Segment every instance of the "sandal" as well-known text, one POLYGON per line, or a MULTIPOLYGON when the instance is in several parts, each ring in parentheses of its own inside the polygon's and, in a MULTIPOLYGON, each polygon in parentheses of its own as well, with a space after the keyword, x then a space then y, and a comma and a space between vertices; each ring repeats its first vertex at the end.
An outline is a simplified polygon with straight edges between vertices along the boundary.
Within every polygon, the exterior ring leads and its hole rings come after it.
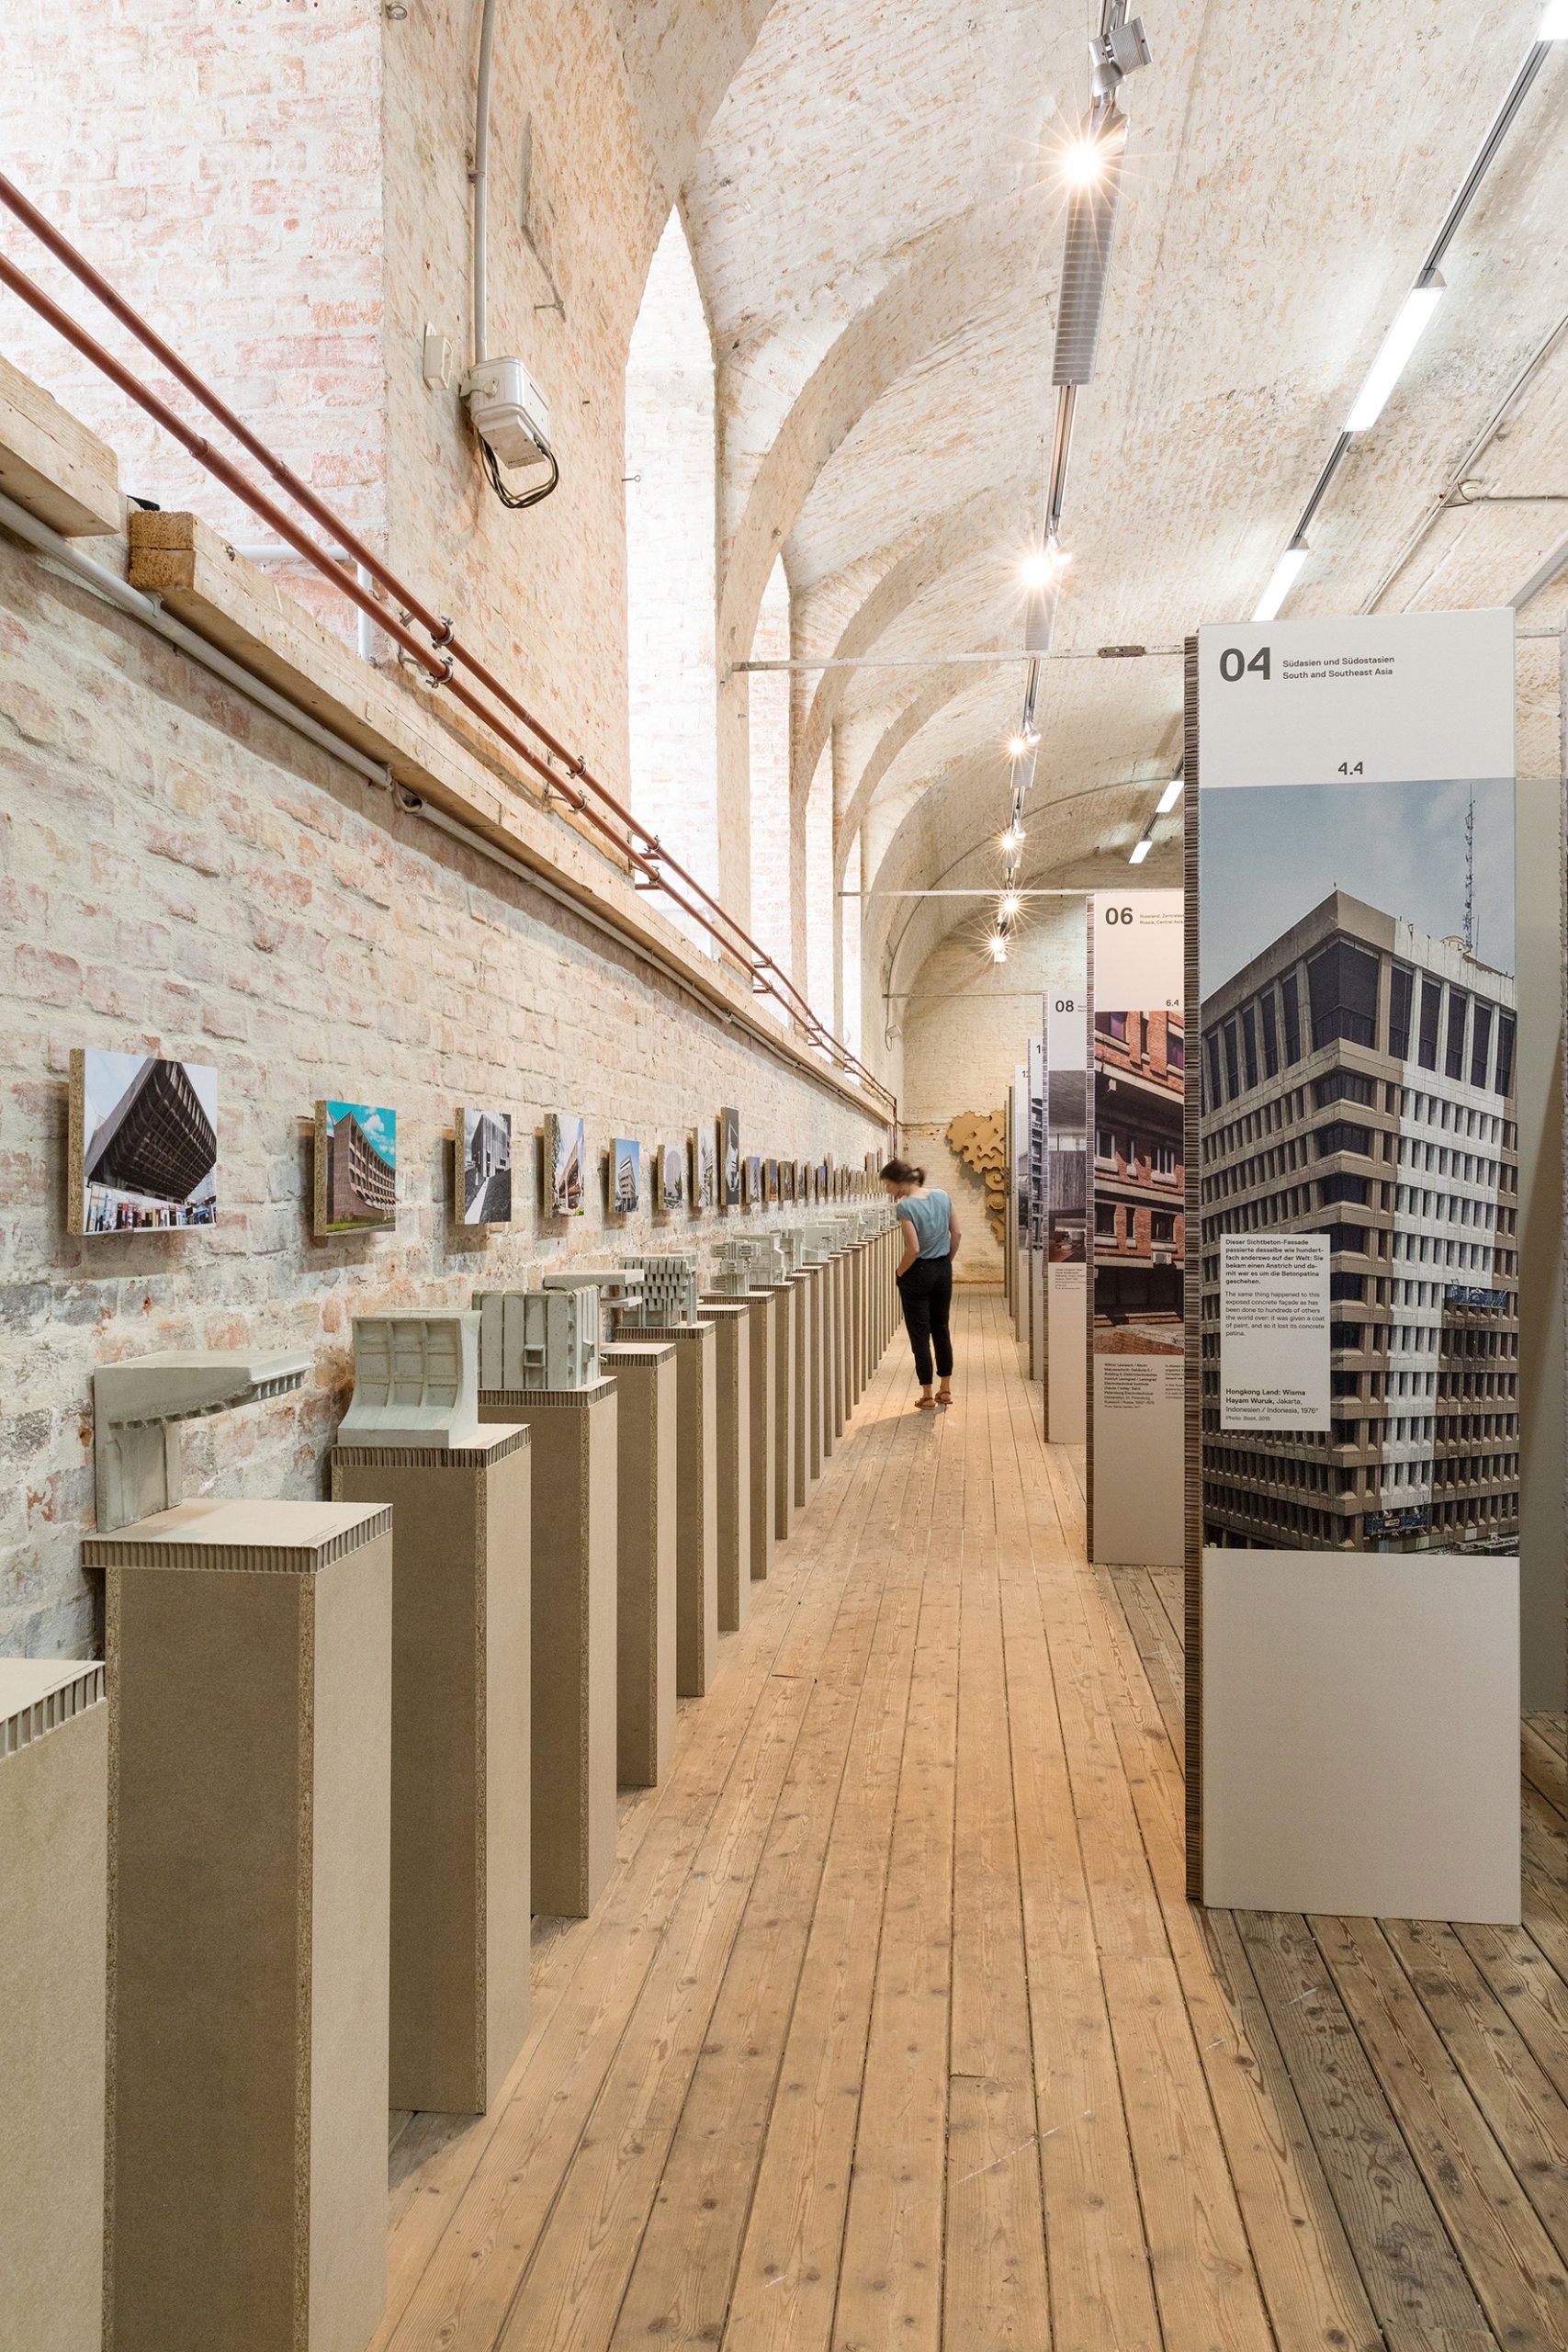
POLYGON ((920 1396, 916 1401, 916 1408, 925 1410, 934 1409, 936 1401, 932 1396, 920 1396))

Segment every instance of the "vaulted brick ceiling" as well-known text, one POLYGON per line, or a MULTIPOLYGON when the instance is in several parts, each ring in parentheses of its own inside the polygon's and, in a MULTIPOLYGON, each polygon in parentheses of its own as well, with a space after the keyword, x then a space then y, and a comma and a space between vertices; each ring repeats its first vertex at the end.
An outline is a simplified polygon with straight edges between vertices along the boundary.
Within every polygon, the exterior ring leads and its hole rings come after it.
MULTIPOLYGON (((1086 101, 1088 0, 784 0, 731 10, 622 4, 668 86, 696 25, 708 75, 734 70, 685 165, 681 195, 718 356, 722 453, 720 661, 746 658, 767 572, 781 546, 793 592, 796 653, 917 654, 1018 645, 1021 634, 1019 557, 1039 525, 1052 417, 1050 367, 1063 198, 1052 155, 1086 101), (715 21, 728 18, 730 47, 716 68, 715 21)), ((1381 338, 1539 21, 1537 0, 1144 0, 1155 63, 1126 85, 1130 152, 1097 378, 1081 401, 1064 539, 1075 552, 1055 641, 1066 650, 1130 640, 1171 647, 1199 621, 1250 613, 1381 338)), ((1315 531, 1292 613, 1359 610, 1517 373, 1568 308, 1568 54, 1553 54, 1445 268, 1452 293, 1380 426, 1353 452, 1315 531)), ((887 888, 993 882, 1021 672, 931 668, 829 673, 798 685, 796 794, 835 729, 840 825, 867 828, 867 872, 887 888)), ((1047 671, 1025 880, 1115 883, 1178 746, 1179 662, 1059 662, 1047 671)), ((1564 531, 1562 507, 1482 505, 1445 517, 1384 599, 1391 606, 1506 601, 1564 531)), ((1494 489, 1568 490, 1568 336, 1483 466, 1494 489)), ((864 936, 873 959, 902 934, 901 973, 965 911, 962 901, 871 901, 864 936)), ((1175 827, 1167 827, 1142 880, 1175 880, 1175 827)), ((1529 617, 1557 619, 1554 593, 1529 617)))

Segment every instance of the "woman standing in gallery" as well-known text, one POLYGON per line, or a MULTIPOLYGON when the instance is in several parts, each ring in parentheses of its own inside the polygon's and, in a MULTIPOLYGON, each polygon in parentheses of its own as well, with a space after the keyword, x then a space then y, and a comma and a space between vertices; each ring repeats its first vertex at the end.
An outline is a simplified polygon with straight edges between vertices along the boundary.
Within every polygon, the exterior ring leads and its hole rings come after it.
POLYGON ((903 1238, 903 1252, 896 1273, 902 1309, 920 1385, 918 1409, 931 1409, 952 1402, 953 1351, 949 1324, 953 1285, 953 1262, 963 1237, 949 1194, 941 1190, 925 1190, 925 1170, 894 1158, 883 1166, 879 1178, 894 1204, 903 1238), (933 1396, 933 1346, 939 1385, 933 1396))

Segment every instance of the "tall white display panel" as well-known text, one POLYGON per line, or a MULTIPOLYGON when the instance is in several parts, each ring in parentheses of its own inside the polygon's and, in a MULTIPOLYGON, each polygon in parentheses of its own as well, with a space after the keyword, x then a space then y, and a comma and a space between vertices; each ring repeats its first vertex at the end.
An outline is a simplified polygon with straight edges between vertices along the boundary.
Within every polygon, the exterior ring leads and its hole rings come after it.
POLYGON ((1088 1506, 1089 1556, 1101 1565, 1179 1566, 1183 1558, 1184 1404, 1184 901, 1179 889, 1097 893, 1089 901, 1091 1021, 1088 1066, 1091 1140, 1089 1237, 1091 1280, 1088 1506))
POLYGON ((1016 1065, 1010 1095, 1008 1128, 1008 1243, 1011 1305, 1015 1336, 1026 1360, 1029 1340, 1028 1182, 1029 1153, 1029 1077, 1026 1064, 1016 1065))
POLYGON ((1085 1443, 1088 1283, 1087 1216, 1088 1212, 1088 1024, 1086 972, 1081 961, 1072 982, 1048 993, 1043 1009, 1045 1162, 1045 1323, 1043 1351, 1044 1431, 1049 1442, 1077 1446, 1085 1443))
POLYGON ((1189 999, 1200 1009, 1189 1205, 1199 1240, 1190 1317, 1187 1737, 1190 1892, 1218 1905, 1476 1921, 1516 1921, 1519 1913, 1517 1136, 1515 1105, 1513 614, 1503 610, 1205 628, 1188 649, 1189 999))
POLYGON ((1028 1379, 1037 1383, 1043 1379, 1045 1322, 1044 1252, 1045 1177, 1043 1037, 1030 1040, 1028 1054, 1027 1247, 1029 1277, 1028 1379))

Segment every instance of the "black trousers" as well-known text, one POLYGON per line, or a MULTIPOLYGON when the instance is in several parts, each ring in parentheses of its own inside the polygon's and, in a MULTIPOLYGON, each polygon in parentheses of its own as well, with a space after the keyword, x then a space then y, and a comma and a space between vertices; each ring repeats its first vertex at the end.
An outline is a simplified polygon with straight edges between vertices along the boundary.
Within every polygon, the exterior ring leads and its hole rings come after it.
POLYGON ((953 1285, 953 1268, 950 1255, 932 1259, 919 1258, 897 1281, 904 1319, 913 1352, 918 1376, 922 1386, 931 1385, 933 1342, 936 1374, 944 1379, 952 1376, 953 1361, 949 1324, 953 1285))

